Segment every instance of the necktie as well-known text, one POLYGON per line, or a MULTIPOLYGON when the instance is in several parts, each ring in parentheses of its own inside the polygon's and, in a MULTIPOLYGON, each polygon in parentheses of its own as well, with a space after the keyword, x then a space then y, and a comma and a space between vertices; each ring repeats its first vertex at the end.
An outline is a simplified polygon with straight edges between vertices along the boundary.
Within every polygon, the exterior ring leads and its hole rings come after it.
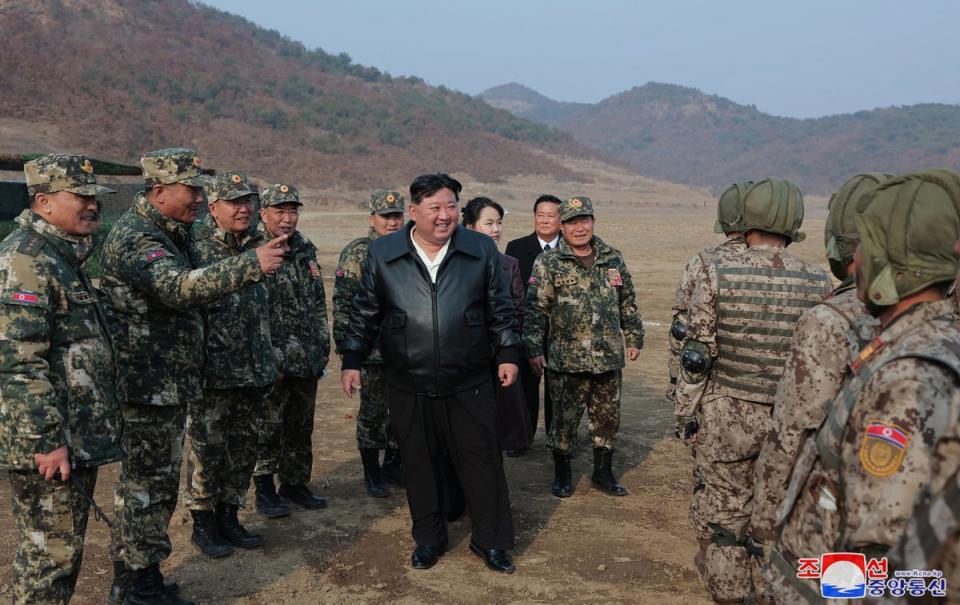
POLYGON ((551 247, 549 243, 548 243, 547 245, 546 243, 543 249, 545 251, 547 251, 551 249, 551 247))

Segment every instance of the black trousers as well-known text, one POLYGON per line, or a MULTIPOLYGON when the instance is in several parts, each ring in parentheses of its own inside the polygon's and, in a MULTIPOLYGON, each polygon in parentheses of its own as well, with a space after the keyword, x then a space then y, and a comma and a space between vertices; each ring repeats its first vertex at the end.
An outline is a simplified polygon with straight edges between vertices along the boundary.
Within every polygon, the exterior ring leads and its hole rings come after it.
POLYGON ((495 396, 492 383, 485 382, 478 386, 446 397, 429 397, 407 393, 388 387, 387 399, 390 417, 399 437, 404 481, 412 522, 412 535, 417 545, 445 546, 447 542, 447 528, 444 509, 445 469, 449 460, 461 484, 472 522, 472 540, 483 549, 511 549, 514 544, 514 531, 507 487, 496 431, 495 396))

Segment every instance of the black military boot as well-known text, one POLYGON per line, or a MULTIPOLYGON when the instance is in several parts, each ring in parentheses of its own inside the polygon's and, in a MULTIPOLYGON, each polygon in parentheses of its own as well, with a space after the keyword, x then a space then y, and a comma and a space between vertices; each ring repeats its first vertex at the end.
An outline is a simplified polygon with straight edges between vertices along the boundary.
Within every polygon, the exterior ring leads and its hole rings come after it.
POLYGON ((243 549, 251 549, 256 548, 264 544, 264 539, 261 535, 248 532, 239 522, 238 515, 238 507, 234 505, 226 505, 222 503, 217 505, 216 514, 217 527, 220 533, 227 542, 235 547, 243 549))
MULTIPOLYGON (((113 561, 114 577, 110 592, 107 598, 107 605, 122 605, 132 583, 134 575, 133 571, 127 569, 125 565, 122 561, 113 561)), ((175 594, 179 591, 179 585, 175 582, 164 583, 164 589, 175 594)))
POLYGON ((255 475, 253 479, 255 487, 255 494, 256 510, 262 515, 270 519, 288 516, 290 512, 289 507, 279 497, 276 492, 273 475, 255 475))
POLYGON ((159 569, 159 564, 141 570, 127 571, 132 577, 131 584, 123 601, 123 605, 195 605, 194 602, 182 599, 173 590, 168 590, 163 581, 163 577, 159 569))
POLYGON ((554 450, 553 454, 555 469, 555 479, 551 489, 551 493, 558 498, 566 498, 571 496, 573 492, 570 459, 570 454, 554 450))
POLYGON ((193 522, 192 542, 206 555, 213 558, 219 558, 232 554, 234 549, 221 534, 218 528, 214 512, 206 510, 190 510, 193 522))
POLYGON ((383 498, 390 495, 381 475, 381 470, 379 462, 379 450, 372 448, 360 448, 363 471, 365 488, 369 496, 376 498, 383 498))
POLYGON ((278 491, 279 496, 297 504, 302 507, 309 510, 321 509, 326 507, 326 500, 321 496, 314 495, 307 485, 299 485, 281 484, 278 491))
POLYGON ((401 461, 399 449, 391 448, 387 448, 385 452, 383 463, 381 469, 381 474, 384 480, 388 483, 400 486, 403 485, 401 461))
POLYGON ((609 495, 618 496, 624 496, 628 494, 627 490, 617 481, 612 472, 612 460, 613 450, 605 448, 594 448, 594 470, 591 478, 593 486, 609 495))

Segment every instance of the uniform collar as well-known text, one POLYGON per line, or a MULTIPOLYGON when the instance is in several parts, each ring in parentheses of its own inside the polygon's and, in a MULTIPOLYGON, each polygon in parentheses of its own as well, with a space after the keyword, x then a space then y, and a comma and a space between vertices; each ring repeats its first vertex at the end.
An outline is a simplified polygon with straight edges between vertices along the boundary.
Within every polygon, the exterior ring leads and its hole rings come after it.
POLYGON ((169 234, 180 238, 184 241, 187 241, 190 233, 190 224, 180 222, 172 219, 163 214, 149 202, 143 192, 138 192, 135 197, 133 206, 135 211, 152 222, 163 231, 169 234))
POLYGON ((16 219, 17 223, 25 230, 31 230, 41 235, 61 252, 80 264, 89 256, 95 245, 93 235, 81 236, 69 234, 50 223, 45 219, 26 208, 16 219))

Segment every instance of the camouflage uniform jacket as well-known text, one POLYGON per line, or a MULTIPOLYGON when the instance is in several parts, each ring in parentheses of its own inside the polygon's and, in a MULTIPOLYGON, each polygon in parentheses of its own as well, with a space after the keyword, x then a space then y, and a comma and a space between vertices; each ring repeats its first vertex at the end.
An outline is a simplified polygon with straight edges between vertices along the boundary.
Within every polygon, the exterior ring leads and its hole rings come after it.
POLYGON ((114 390, 115 366, 103 308, 93 285, 79 267, 92 249, 92 239, 69 235, 26 209, 17 219, 21 227, 0 243, 0 469, 35 469, 34 453, 48 453, 69 444, 72 463, 77 467, 94 467, 120 459, 118 416, 119 410, 114 390))
MULTIPOLYGON (((672 309, 671 328, 668 338, 669 347, 668 368, 668 373, 671 380, 671 385, 675 385, 679 372, 679 360, 683 341, 674 336, 674 326, 681 326, 684 333, 688 322, 688 307, 696 283, 693 277, 701 275, 704 266, 710 264, 723 257, 739 255, 748 249, 742 234, 729 237, 721 243, 704 249, 689 259, 683 272, 675 294, 675 299, 672 309)), ((673 397, 673 387, 668 392, 668 397, 673 397)))
POLYGON ((130 209, 116 222, 105 242, 101 264, 103 272, 101 287, 112 299, 112 325, 118 362, 117 396, 121 402, 145 405, 184 405, 201 397, 204 359, 203 319, 198 307, 260 280, 263 275, 254 251, 250 250, 202 269, 194 269, 189 258, 190 226, 165 217, 139 192, 130 209))
POLYGON ((929 481, 935 466, 936 444, 957 430, 960 401, 960 329, 954 324, 950 300, 917 304, 880 333, 851 364, 853 370, 830 407, 815 440, 809 440, 798 457, 779 516, 787 521, 780 542, 797 556, 809 556, 801 551, 813 531, 833 549, 867 550, 876 556, 897 542, 911 516, 916 494, 929 481))
POLYGON ((832 290, 831 280, 823 270, 777 247, 758 245, 749 248, 738 256, 726 258, 704 266, 701 274, 694 277, 695 287, 690 301, 687 333, 684 347, 699 346, 704 356, 714 360, 706 375, 694 375, 681 370, 676 397, 676 415, 682 417, 694 417, 705 392, 763 404, 772 404, 788 353, 793 329, 803 311, 821 302, 832 290))
POLYGON ((824 302, 805 311, 795 327, 789 354, 774 402, 771 427, 756 464, 754 487, 754 503, 752 515, 752 533, 755 537, 772 538, 777 508, 785 495, 792 465, 804 439, 808 438, 822 423, 829 403, 840 390, 848 371, 848 364, 874 336, 879 322, 869 314, 857 297, 856 288, 851 279, 832 293, 824 302))
MULTIPOLYGON (((321 375, 330 352, 330 341, 325 294, 321 269, 316 257, 317 250, 310 240, 297 231, 287 241, 290 247, 280 268, 266 279, 270 302, 270 329, 274 352, 281 372, 286 375, 304 378, 313 378, 321 375)), ((267 238, 273 238, 261 224, 261 230, 267 238)))
MULTIPOLYGON (((332 302, 333 306, 333 335, 338 353, 341 353, 341 346, 348 336, 348 328, 353 299, 360 287, 360 282, 369 244, 380 235, 371 227, 368 236, 356 239, 349 243, 341 252, 336 273, 332 302)), ((376 341, 362 365, 382 365, 383 361, 379 345, 376 341)))
POLYGON ((642 349, 644 337, 642 321, 636 302, 634 286, 621 253, 603 242, 600 238, 594 237, 591 244, 597 255, 592 270, 585 269, 563 238, 556 248, 545 252, 536 259, 528 287, 523 339, 529 358, 544 355, 544 334, 549 324, 549 337, 547 357, 549 369, 562 372, 585 372, 597 374, 622 368, 625 364, 625 345, 642 349))
MULTIPOLYGON (((265 279, 223 296, 203 306, 205 357, 204 379, 206 388, 222 389, 243 387, 266 386, 277 379, 277 365, 271 344, 270 307, 265 279)), ((190 244, 190 255, 194 267, 202 268, 238 256, 262 243, 261 233, 249 231, 239 236, 218 228, 209 214, 203 226, 190 244)))

